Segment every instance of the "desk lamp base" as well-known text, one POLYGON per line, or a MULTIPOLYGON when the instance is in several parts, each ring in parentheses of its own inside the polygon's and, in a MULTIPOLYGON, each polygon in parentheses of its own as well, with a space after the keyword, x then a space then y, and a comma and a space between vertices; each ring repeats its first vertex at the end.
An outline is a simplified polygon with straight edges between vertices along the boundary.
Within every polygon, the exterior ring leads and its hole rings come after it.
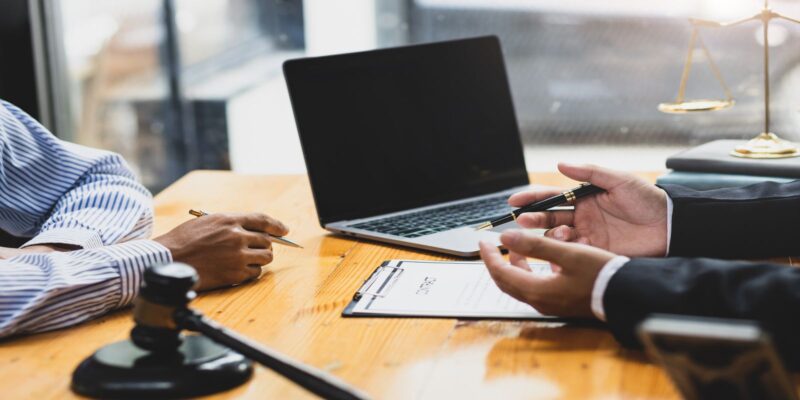
POLYGON ((154 398, 163 399, 196 397, 221 392, 238 386, 249 380, 253 372, 252 362, 240 354, 218 345, 204 336, 192 335, 186 337, 177 351, 164 354, 155 354, 138 348, 129 340, 114 343, 102 348, 81 363, 75 370, 72 380, 72 390, 81 395, 97 398, 112 399, 131 399, 154 398))

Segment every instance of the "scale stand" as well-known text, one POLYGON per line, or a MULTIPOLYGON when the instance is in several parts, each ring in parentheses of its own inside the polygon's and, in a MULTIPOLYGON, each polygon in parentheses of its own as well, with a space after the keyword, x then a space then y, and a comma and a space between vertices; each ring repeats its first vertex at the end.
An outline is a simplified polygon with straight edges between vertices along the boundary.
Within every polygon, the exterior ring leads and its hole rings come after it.
POLYGON ((730 155, 743 158, 760 159, 769 159, 784 158, 800 156, 800 150, 795 144, 781 139, 770 131, 770 96, 769 73, 769 41, 768 28, 771 20, 776 18, 800 24, 799 20, 776 13, 769 8, 768 0, 764 0, 764 5, 760 13, 745 19, 725 23, 713 21, 694 19, 690 19, 693 29, 688 52, 679 88, 678 96, 675 102, 661 103, 658 108, 661 112, 677 114, 722 110, 735 105, 731 94, 709 52, 699 35, 699 27, 721 28, 734 26, 751 21, 761 21, 763 26, 764 50, 763 57, 764 79, 764 130, 756 137, 732 150, 730 155), (699 42, 713 72, 726 94, 726 99, 722 100, 703 99, 699 100, 685 100, 684 95, 691 67, 695 42, 699 42))

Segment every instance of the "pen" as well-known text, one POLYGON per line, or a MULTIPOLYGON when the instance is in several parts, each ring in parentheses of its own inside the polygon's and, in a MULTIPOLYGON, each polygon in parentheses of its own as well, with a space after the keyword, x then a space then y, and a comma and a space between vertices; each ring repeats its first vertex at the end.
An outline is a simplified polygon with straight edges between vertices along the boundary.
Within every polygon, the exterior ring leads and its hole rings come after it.
MULTIPOLYGON (((275 236, 267 234, 273 242, 277 243, 292 247, 299 248, 303 248, 302 246, 287 239, 283 237, 275 236)), ((190 209, 188 213, 196 217, 200 217, 208 215, 208 213, 204 211, 198 210, 190 209)))
POLYGON ((504 216, 479 225, 475 230, 483 230, 498 226, 516 220, 518 216, 524 213, 545 211, 554 207, 559 206, 565 203, 572 204, 579 198, 586 196, 604 192, 605 190, 589 183, 582 183, 579 187, 566 191, 561 194, 530 204, 515 210, 504 216))

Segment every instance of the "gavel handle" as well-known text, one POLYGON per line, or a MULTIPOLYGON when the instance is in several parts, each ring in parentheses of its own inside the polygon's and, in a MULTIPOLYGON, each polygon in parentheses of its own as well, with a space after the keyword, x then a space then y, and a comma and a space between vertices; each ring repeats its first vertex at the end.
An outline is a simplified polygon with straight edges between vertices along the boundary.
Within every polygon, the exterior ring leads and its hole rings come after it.
POLYGON ((176 322, 187 330, 199 332, 216 342, 233 350, 273 370, 307 390, 325 399, 344 400, 361 400, 369 398, 366 394, 331 375, 310 366, 297 362, 282 354, 267 348, 245 337, 222 326, 216 322, 191 309, 184 309, 176 312, 175 316, 176 322))

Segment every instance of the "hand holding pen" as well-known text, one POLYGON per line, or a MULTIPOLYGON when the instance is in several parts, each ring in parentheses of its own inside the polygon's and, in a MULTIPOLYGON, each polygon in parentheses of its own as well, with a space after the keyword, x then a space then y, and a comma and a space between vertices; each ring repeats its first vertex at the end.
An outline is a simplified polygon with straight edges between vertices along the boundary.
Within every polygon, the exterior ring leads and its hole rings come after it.
MULTIPOLYGON (((576 199, 574 210, 542 211, 524 213, 517 216, 516 222, 525 229, 548 229, 545 236, 563 241, 587 244, 627 256, 664 257, 667 249, 667 195, 664 190, 633 174, 590 165, 577 165, 561 163, 558 167, 560 172, 567 177, 577 181, 587 182, 606 190, 605 192, 576 199)), ((521 207, 561 194, 564 190, 531 190, 515 194, 509 200, 509 204, 515 207, 521 207)))
POLYGON ((480 230, 489 229, 509 222, 516 221, 519 216, 525 213, 547 211, 552 208, 566 204, 573 205, 577 199, 583 197, 603 192, 603 189, 588 183, 584 183, 577 187, 539 201, 529 204, 517 209, 506 215, 497 218, 480 225, 475 230, 480 230))
MULTIPOLYGON (((277 236, 266 233, 272 242, 292 247, 299 248, 303 248, 302 246, 287 239, 281 236, 277 236)), ((188 213, 196 217, 200 217, 210 215, 204 211, 198 210, 190 209, 188 213)))
POLYGON ((282 222, 261 213, 216 213, 188 220, 153 240, 168 250, 172 261, 181 262, 191 265, 197 270, 200 279, 196 290, 204 290, 231 286, 260 277, 264 272, 264 266, 272 262, 274 257, 271 236, 282 236, 288 234, 288 229, 282 222))

